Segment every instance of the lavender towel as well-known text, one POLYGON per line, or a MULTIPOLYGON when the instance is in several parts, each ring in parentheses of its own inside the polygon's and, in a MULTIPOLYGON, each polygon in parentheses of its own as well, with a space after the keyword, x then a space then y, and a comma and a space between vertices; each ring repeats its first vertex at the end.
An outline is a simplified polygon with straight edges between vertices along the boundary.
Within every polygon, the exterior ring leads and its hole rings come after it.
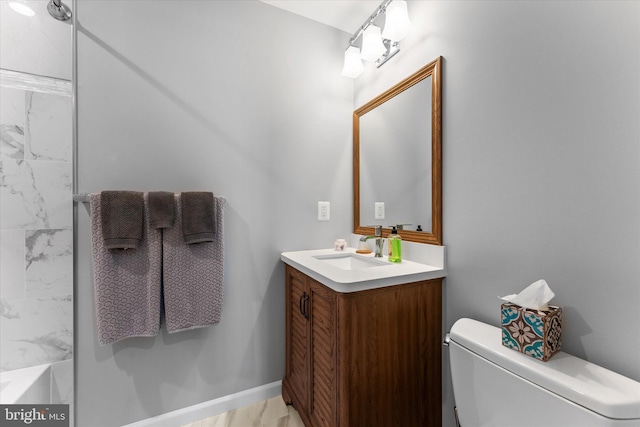
POLYGON ((101 208, 100 193, 90 194, 93 272, 95 292, 95 308, 99 343, 103 345, 131 337, 154 336, 158 334, 160 321, 161 271, 162 248, 161 231, 149 227, 149 212, 146 193, 144 197, 144 226, 142 239, 136 250, 108 250, 105 244, 102 233, 101 208))
POLYGON ((175 200, 174 193, 160 191, 148 192, 148 199, 150 222, 150 227, 155 229, 160 228, 168 228, 173 226, 175 215, 175 200))
POLYGON ((214 242, 216 238, 216 210, 214 207, 215 199, 213 193, 209 192, 183 192, 180 196, 180 200, 182 216, 182 228, 184 239, 187 244, 192 244, 204 242, 214 242))
POLYGON ((223 249, 223 211, 225 199, 214 197, 214 203, 216 224, 214 241, 195 244, 187 244, 184 239, 182 229, 183 214, 180 194, 176 194, 176 214, 174 227, 163 229, 163 279, 166 328, 171 333, 212 325, 220 322, 223 299, 223 249))
POLYGON ((131 191, 103 191, 100 196, 102 210, 101 220, 103 238, 108 249, 136 249, 143 235, 144 213, 144 206, 143 193, 131 191))

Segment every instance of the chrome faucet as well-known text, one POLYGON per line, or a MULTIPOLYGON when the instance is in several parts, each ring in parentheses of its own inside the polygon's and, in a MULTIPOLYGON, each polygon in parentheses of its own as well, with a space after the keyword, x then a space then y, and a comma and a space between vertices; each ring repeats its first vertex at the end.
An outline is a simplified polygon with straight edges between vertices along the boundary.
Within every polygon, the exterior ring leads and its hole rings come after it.
POLYGON ((375 235, 371 236, 362 236, 360 239, 361 242, 365 242, 370 239, 376 239, 375 250, 375 257, 382 257, 384 240, 382 236, 382 226, 380 225, 373 226, 375 235))

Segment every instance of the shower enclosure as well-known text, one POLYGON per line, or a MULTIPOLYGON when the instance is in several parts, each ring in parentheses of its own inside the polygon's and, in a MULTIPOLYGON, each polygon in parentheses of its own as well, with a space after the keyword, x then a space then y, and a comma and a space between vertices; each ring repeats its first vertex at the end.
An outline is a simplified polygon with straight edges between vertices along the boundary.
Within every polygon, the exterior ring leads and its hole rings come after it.
POLYGON ((0 80, 0 404, 19 403, 32 404, 73 403, 73 148, 72 25, 55 20, 49 15, 47 2, 40 0, 20 0, 23 5, 32 9, 32 16, 17 14, 7 1, 0 2, 1 35, 0 80))

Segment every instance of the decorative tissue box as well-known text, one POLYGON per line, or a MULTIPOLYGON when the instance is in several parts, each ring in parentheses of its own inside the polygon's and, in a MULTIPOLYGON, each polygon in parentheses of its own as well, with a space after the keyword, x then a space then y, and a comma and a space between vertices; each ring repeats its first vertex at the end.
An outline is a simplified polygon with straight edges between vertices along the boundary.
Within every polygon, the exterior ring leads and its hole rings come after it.
POLYGON ((501 307, 502 345, 546 362, 550 357, 561 349, 562 309, 556 306, 549 306, 549 310, 537 310, 525 308, 511 303, 503 303, 501 307))

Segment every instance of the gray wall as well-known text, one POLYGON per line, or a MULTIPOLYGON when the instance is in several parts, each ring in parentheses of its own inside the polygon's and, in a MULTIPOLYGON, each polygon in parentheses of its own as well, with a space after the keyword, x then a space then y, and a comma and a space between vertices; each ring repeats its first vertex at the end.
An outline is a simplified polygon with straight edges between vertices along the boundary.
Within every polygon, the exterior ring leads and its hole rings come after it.
POLYGON ((77 1, 78 22, 79 191, 86 192, 114 189, 185 191, 207 189, 227 198, 225 217, 225 298, 221 324, 212 327, 153 338, 133 339, 102 347, 97 344, 91 274, 89 222, 86 208, 80 208, 78 230, 77 392, 78 426, 121 425, 279 380, 284 374, 284 268, 278 257, 282 251, 331 246, 337 237, 347 237, 351 227, 351 121, 353 82, 340 76, 346 34, 255 1, 77 1), (317 222, 317 200, 331 201, 331 222, 317 222))
MULTIPOLYGON (((589 1, 573 2, 409 2, 409 9, 416 31, 402 41, 402 52, 376 72, 369 71, 356 82, 356 107, 441 54, 444 58, 443 140, 444 172, 444 241, 448 251, 448 275, 445 286, 445 330, 461 317, 469 317, 499 326, 499 302, 495 296, 517 292, 537 279, 544 278, 556 293, 554 302, 564 307, 563 349, 568 352, 640 381, 640 316, 640 84, 640 2, 589 1)), ((444 371, 444 426, 453 426, 450 374, 446 363, 444 371)))
MULTIPOLYGON (((81 192, 111 188, 184 190, 208 188, 227 197, 226 301, 220 326, 99 347, 95 339, 89 253, 88 215, 82 209, 79 216, 77 321, 78 425, 119 425, 280 379, 284 369, 284 317, 283 268, 277 257, 280 251, 327 246, 351 229, 351 111, 441 54, 444 58, 444 241, 448 248, 449 275, 445 285, 445 330, 458 318, 466 316, 499 325, 499 303, 495 296, 518 291, 538 278, 547 279, 565 310, 564 350, 640 381, 639 351, 640 255, 640 78, 640 5, 636 2, 408 2, 415 31, 402 42, 403 50, 380 70, 369 69, 354 83, 339 76, 347 35, 256 2, 191 2, 176 15, 175 2, 118 2, 118 9, 103 1, 79 0, 79 183, 81 192), (331 200, 331 222, 316 222, 316 201, 331 200), (259 29, 260 37, 251 36, 249 27, 259 29)), ((452 427, 450 373, 444 363, 445 425, 452 427)))

